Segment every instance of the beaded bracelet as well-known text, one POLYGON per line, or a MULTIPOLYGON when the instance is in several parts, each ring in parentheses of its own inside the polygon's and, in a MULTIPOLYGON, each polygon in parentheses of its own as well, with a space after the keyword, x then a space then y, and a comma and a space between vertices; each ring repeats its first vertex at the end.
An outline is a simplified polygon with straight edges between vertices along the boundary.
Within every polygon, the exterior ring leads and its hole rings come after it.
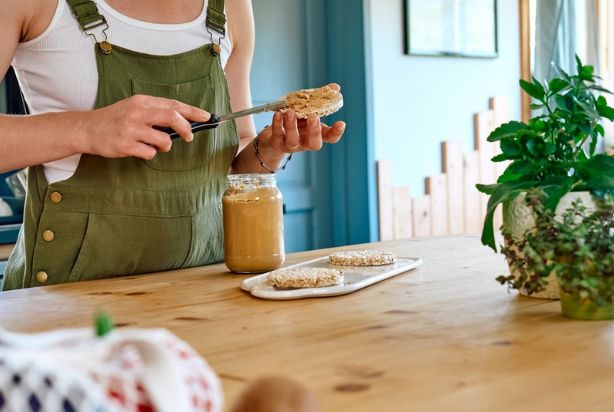
MULTIPOLYGON (((256 136, 253 142, 253 146, 255 151, 255 155, 261 167, 262 167, 271 173, 275 173, 277 171, 273 169, 272 169, 264 163, 260 157, 259 146, 259 136, 256 136)), ((282 166, 278 169, 276 170, 284 170, 286 167, 289 161, 291 160, 293 153, 290 153, 288 157, 285 160, 282 166)))

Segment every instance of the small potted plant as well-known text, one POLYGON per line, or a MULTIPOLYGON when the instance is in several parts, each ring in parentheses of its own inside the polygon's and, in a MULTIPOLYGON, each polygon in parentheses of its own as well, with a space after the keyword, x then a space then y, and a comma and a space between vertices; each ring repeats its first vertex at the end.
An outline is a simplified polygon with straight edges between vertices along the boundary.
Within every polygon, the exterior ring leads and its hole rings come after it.
MULTIPOLYGON (((506 238, 520 245, 526 230, 535 225, 534 213, 525 204, 525 193, 532 189, 540 189, 544 194, 543 207, 554 212, 558 205, 570 205, 575 198, 582 197, 587 208, 593 208, 592 197, 602 197, 607 193, 614 193, 614 157, 597 151, 605 133, 603 122, 614 120, 614 109, 609 106, 605 98, 596 93, 611 93, 597 84, 592 66, 584 66, 577 57, 577 74, 571 75, 560 69, 558 76, 543 84, 534 78, 529 82, 520 79, 520 87, 535 100, 531 108, 542 112, 527 122, 511 121, 500 126, 489 135, 488 142, 499 142, 502 152, 491 160, 496 162, 509 161, 510 163, 494 185, 477 185, 478 190, 490 196, 482 234, 482 243, 496 251, 493 217, 497 206, 503 203, 504 213, 503 231, 506 238)), ((558 298, 558 288, 553 280, 550 290, 542 291, 539 297, 558 298)), ((525 279, 531 274, 518 273, 518 268, 510 263, 510 270, 515 277, 525 279)), ((521 283, 516 285, 522 293, 527 292, 521 283)), ((559 212, 566 207, 559 206, 559 212)))
POLYGON ((536 217, 536 226, 525 233, 525 237, 520 243, 510 242, 502 250, 510 263, 521 273, 521 277, 501 276, 497 280, 514 288, 523 287, 530 293, 540 292, 549 282, 549 278, 554 274, 558 280, 563 315, 570 318, 595 320, 614 319, 614 202, 609 194, 598 202, 596 209, 590 213, 580 198, 576 200, 558 218, 552 210, 544 206, 544 193, 540 191, 531 191, 525 198, 528 205, 534 212, 536 217), (522 256, 517 253, 518 249, 524 250, 522 256))

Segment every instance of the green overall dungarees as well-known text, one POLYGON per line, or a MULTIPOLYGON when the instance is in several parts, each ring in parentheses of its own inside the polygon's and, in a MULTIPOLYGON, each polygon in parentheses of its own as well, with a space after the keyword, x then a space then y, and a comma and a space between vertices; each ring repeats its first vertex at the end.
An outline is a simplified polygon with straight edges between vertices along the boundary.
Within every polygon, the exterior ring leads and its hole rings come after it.
MULTIPOLYGON (((48 185, 42 166, 30 167, 28 177, 28 191, 23 225, 16 247, 9 260, 3 286, 4 290, 101 278, 117 275, 142 273, 208 264, 223 260, 223 237, 221 219, 221 197, 224 191, 225 179, 237 152, 238 140, 235 122, 228 122, 215 129, 198 132, 191 144, 175 139, 170 153, 159 153, 150 161, 134 158, 111 159, 83 154, 75 174, 67 180, 48 185)), ((157 56, 131 51, 103 41, 94 45, 99 78, 96 107, 100 108, 136 94, 142 94, 175 99, 217 113, 226 113, 231 111, 226 81, 220 60, 218 44, 212 43, 188 52, 167 56, 157 56)), ((67 0, 84 31, 107 23, 92 0, 67 0)), ((209 0, 206 29, 217 35, 225 35, 224 0, 209 0)), ((84 41, 92 41, 90 37, 84 35, 84 41)))

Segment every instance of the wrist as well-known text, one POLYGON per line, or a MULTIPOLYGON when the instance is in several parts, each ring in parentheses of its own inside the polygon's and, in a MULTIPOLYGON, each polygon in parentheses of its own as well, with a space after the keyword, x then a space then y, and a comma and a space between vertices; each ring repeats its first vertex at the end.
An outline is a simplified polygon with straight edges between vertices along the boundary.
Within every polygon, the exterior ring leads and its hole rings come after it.
POLYGON ((257 157, 264 163, 272 169, 278 169, 287 153, 281 152, 273 148, 270 142, 270 132, 267 136, 267 128, 265 128, 254 140, 252 145, 255 149, 257 143, 258 151, 257 157))
POLYGON ((70 130, 69 135, 72 137, 69 139, 70 149, 76 154, 91 153, 90 142, 90 137, 92 134, 92 123, 88 116, 88 112, 78 112, 76 111, 67 113, 70 124, 70 130))
POLYGON ((62 130, 62 137, 56 140, 56 147, 60 148, 62 152, 70 155, 88 153, 87 143, 86 134, 87 136, 88 123, 85 117, 85 112, 69 111, 71 112, 49 113, 39 115, 45 118, 42 123, 51 127, 58 127, 58 130, 62 130))
POLYGON ((255 157, 258 161, 261 168, 267 172, 274 173, 279 170, 284 170, 292 157, 292 153, 290 153, 282 165, 282 160, 287 153, 276 151, 270 144, 268 152, 269 154, 268 160, 266 156, 266 151, 264 155, 261 148, 261 140, 259 134, 253 141, 252 147, 253 147, 255 157))

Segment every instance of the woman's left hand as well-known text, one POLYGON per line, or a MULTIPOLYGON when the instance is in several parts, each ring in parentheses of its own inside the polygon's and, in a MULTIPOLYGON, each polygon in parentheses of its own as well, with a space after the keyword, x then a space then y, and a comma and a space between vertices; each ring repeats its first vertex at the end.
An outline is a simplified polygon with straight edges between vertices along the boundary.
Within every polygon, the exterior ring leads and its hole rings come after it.
MULTIPOLYGON (((261 143, 261 147, 277 152, 278 156, 287 153, 293 153, 303 151, 315 151, 320 150, 324 142, 329 143, 335 143, 339 141, 344 132, 346 125, 343 121, 336 122, 331 126, 322 123, 317 115, 312 115, 305 119, 298 119, 294 111, 289 110, 284 113, 276 112, 273 118, 272 125, 261 132, 259 139, 261 143)), ((341 90, 338 84, 329 84, 330 87, 336 90, 341 90)))

